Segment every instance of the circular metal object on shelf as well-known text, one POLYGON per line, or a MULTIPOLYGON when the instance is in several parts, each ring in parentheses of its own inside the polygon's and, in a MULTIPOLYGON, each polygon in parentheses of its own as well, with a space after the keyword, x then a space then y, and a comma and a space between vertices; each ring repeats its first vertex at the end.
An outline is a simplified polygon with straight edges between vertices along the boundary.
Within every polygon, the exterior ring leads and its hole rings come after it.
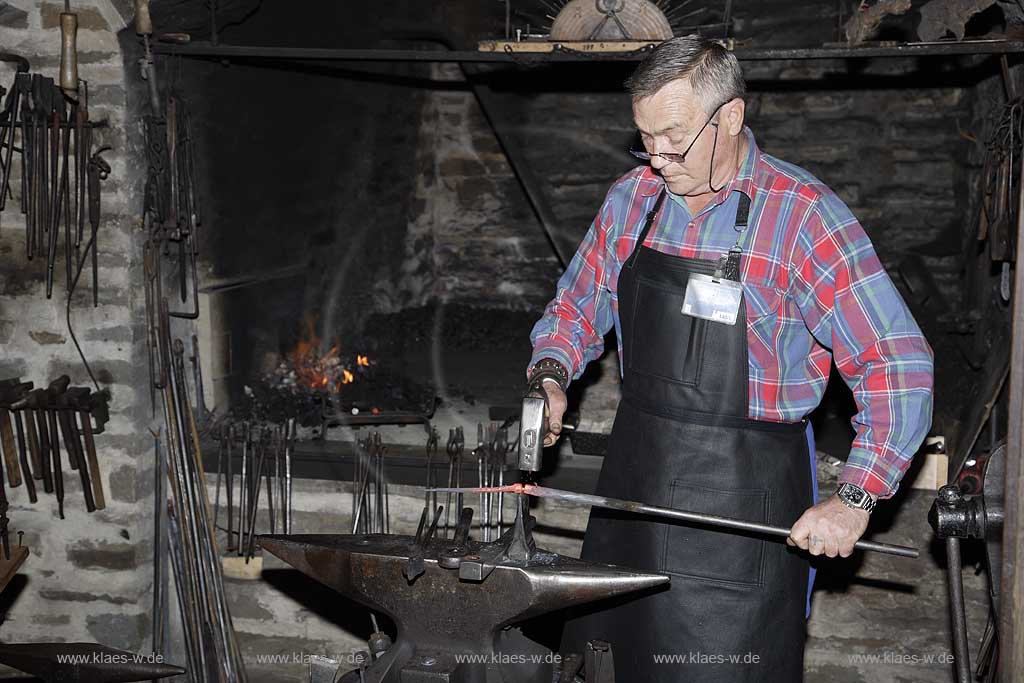
POLYGON ((607 40, 666 40, 673 37, 673 32, 667 17, 654 3, 647 0, 570 0, 559 12, 553 23, 550 34, 550 40, 564 41, 607 40))

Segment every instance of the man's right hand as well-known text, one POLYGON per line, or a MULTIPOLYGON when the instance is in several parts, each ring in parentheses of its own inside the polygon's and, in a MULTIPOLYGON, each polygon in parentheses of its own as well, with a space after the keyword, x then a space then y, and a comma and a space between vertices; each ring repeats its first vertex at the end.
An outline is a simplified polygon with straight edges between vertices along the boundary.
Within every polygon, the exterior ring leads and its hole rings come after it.
POLYGON ((548 433, 544 437, 543 447, 549 447, 555 444, 560 436, 562 429, 562 421, 567 405, 566 394, 555 381, 543 381, 542 386, 547 396, 548 433))

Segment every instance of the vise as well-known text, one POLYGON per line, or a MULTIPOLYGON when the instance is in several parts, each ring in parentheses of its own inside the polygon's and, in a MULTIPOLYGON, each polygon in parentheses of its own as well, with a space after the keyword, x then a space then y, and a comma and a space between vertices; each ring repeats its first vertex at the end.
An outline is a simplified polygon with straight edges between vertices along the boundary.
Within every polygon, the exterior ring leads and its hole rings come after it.
POLYGON ((477 542, 468 538, 473 509, 464 507, 454 539, 434 538, 441 506, 427 525, 428 509, 424 509, 416 536, 375 534, 353 535, 264 535, 259 538, 263 548, 299 570, 349 598, 389 616, 397 626, 397 640, 373 660, 337 679, 346 683, 522 683, 553 680, 556 659, 550 651, 525 637, 514 625, 532 617, 565 608, 644 589, 654 589, 670 582, 667 576, 595 564, 537 549, 532 537, 533 517, 528 513, 526 496, 518 496, 516 523, 494 543, 477 542))

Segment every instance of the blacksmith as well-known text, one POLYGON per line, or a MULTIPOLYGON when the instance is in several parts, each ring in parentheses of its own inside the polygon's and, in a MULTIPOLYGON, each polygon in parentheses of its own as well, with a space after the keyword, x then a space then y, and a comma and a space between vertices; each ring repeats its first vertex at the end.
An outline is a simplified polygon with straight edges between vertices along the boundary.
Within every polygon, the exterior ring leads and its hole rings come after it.
POLYGON ((582 552, 584 559, 670 574, 671 589, 602 605, 568 623, 562 650, 580 652, 588 639, 612 643, 618 682, 799 681, 802 677, 810 555, 848 556, 866 528, 874 503, 891 497, 930 425, 934 356, 855 216, 826 185, 801 168, 763 153, 745 124, 744 81, 738 60, 720 45, 691 35, 660 44, 626 83, 643 146, 632 153, 646 162, 615 182, 533 333, 532 377, 544 376, 552 417, 547 446, 559 438, 567 384, 603 352, 603 335, 616 328, 623 394, 598 483, 598 494, 794 528, 788 544, 597 510, 591 512, 582 552), (806 417, 821 400, 833 361, 857 400, 856 434, 836 496, 817 502, 813 439, 806 417))

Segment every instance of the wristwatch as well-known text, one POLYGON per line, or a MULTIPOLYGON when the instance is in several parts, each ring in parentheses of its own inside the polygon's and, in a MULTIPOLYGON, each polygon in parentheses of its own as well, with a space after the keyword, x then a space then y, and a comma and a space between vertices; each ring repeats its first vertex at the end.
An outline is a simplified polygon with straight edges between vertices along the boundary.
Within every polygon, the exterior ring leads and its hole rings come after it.
POLYGON ((836 496, 840 499, 842 503, 851 508, 863 510, 870 513, 875 506, 875 502, 870 495, 863 488, 851 483, 842 483, 836 492, 836 496))

